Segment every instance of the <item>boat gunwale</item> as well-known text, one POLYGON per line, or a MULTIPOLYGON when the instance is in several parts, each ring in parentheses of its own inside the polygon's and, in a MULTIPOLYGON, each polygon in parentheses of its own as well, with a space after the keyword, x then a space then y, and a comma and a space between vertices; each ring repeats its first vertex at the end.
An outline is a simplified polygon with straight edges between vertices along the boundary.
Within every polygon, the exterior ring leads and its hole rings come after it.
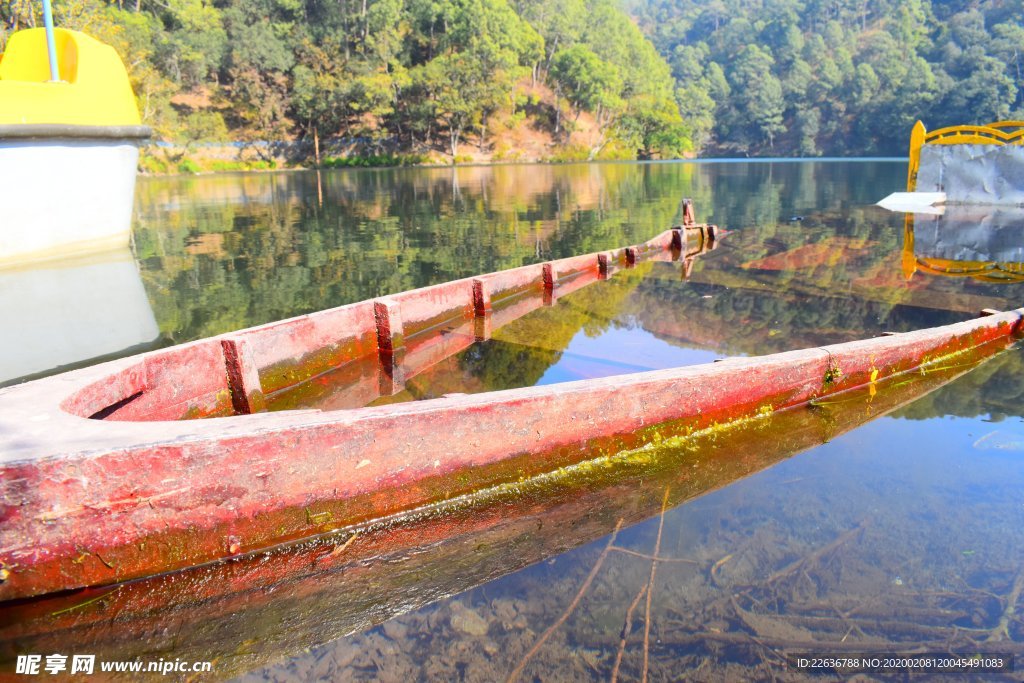
MULTIPOLYGON (((143 353, 0 389, 0 425, 4 425, 5 417, 31 406, 31 413, 11 422, 18 424, 73 420, 77 422, 74 428, 88 431, 88 440, 95 443, 95 423, 103 425, 102 432, 111 433, 113 427, 137 423, 148 425, 147 432, 152 432, 155 425, 191 424, 189 428, 172 430, 167 438, 175 440, 194 430, 196 419, 89 419, 116 404, 153 388, 146 377, 146 364, 204 349, 216 355, 224 342, 245 342, 263 334, 284 332, 290 327, 306 323, 317 324, 333 316, 357 312, 377 302, 397 302, 418 297, 429 297, 434 293, 465 289, 463 302, 426 324, 418 325, 401 342, 411 341, 413 348, 427 338, 430 331, 461 317, 472 318, 474 305, 469 293, 475 281, 506 281, 523 276, 528 280, 523 286, 506 286, 494 300, 496 313, 536 290, 550 289, 555 298, 584 272, 599 274, 599 254, 615 253, 625 266, 629 248, 637 258, 654 258, 673 249, 675 228, 663 231, 648 241, 632 247, 571 257, 468 277, 287 318, 143 353), (110 395, 91 408, 75 409, 73 402, 88 390, 105 391, 110 395), (553 276, 551 282, 545 286, 545 274, 550 266, 553 276)), ((11 461, 15 443, 4 443, 5 430, 0 430, 0 463, 11 461)), ((229 417, 233 420, 250 416, 233 414, 204 417, 203 424, 229 417)), ((275 386, 267 389, 267 395, 278 394, 289 386, 275 386)), ((359 358, 379 353, 380 348, 359 351, 359 358)), ((287 412, 291 417, 299 413, 322 412, 314 409, 287 412)), ((360 339, 368 332, 356 331, 351 338, 360 339)), ((341 365, 334 365, 312 375, 317 376, 341 365)), ((363 409, 353 408, 340 411, 350 413, 363 409)), ((258 370, 272 369, 272 363, 258 370)))
POLYGON ((152 128, 144 125, 94 125, 47 123, 33 123, 31 124, 0 124, 0 143, 7 141, 21 141, 25 140, 38 141, 120 140, 145 140, 151 138, 153 133, 152 128))
POLYGON ((300 421, 269 420, 289 413, 242 416, 247 428, 239 431, 225 421, 205 437, 196 433, 166 444, 137 444, 139 461, 131 447, 25 463, 2 463, 5 500, 20 518, 0 533, 0 564, 11 571, 0 588, 0 601, 82 586, 110 583, 159 573, 158 565, 144 564, 157 546, 187 544, 190 549, 164 571, 231 557, 409 510, 514 476, 531 476, 605 453, 612 443, 631 449, 657 440, 663 425, 693 433, 813 403, 816 397, 842 394, 910 372, 950 368, 949 359, 968 354, 967 364, 1016 344, 1024 318, 1024 308, 983 318, 919 331, 762 356, 598 379, 330 413, 302 410, 300 421), (184 482, 203 471, 202 485, 238 501, 214 513, 207 503, 195 510, 188 505, 190 486, 147 494, 159 482, 184 482), (24 486, 32 481, 77 490, 81 486, 98 500, 75 500, 71 507, 24 486), (445 464, 422 451, 419 442, 440 426, 448 427, 443 441, 459 448, 445 464), (515 414, 517 427, 492 440, 466 441, 467 434, 505 424, 515 414), (102 472, 121 473, 95 490, 88 479, 102 472), (274 541, 261 540, 259 529, 271 528, 274 541), (98 558, 87 571, 79 562, 86 556, 98 558), (270 438, 262 454, 253 448, 264 436, 270 438), (609 405, 620 406, 619 416, 600 412, 609 405), (123 469, 130 462, 142 468, 136 475, 123 469), (258 471, 276 461, 281 472, 258 471), (55 576, 82 584, 50 583, 55 576), (126 493, 124 481, 143 487, 126 493), (690 381, 720 377, 724 383, 690 381), (31 568, 40 563, 39 576, 32 579, 31 568), (229 482, 229 472, 237 472, 241 479, 229 482), (533 424, 547 431, 532 436, 533 424), (306 451, 307 460, 290 458, 306 451), (174 470, 178 479, 165 479, 174 470))

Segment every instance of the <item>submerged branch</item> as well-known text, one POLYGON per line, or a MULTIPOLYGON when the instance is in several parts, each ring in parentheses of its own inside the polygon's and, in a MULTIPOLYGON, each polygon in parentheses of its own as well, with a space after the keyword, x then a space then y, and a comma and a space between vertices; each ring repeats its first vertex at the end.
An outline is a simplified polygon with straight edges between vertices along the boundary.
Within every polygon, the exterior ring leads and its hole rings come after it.
POLYGON ((608 556, 624 521, 619 518, 606 546, 600 555, 570 604, 562 614, 539 638, 516 667, 506 679, 507 683, 511 683, 517 679, 529 662, 553 633, 565 622, 575 609, 593 581, 608 556))
POLYGON ((659 555, 664 524, 664 519, 669 497, 670 489, 666 487, 663 500, 654 550, 649 579, 646 591, 646 601, 644 635, 643 663, 642 676, 641 680, 646 683, 649 669, 649 640, 651 621, 651 607, 658 560, 656 559, 659 555))

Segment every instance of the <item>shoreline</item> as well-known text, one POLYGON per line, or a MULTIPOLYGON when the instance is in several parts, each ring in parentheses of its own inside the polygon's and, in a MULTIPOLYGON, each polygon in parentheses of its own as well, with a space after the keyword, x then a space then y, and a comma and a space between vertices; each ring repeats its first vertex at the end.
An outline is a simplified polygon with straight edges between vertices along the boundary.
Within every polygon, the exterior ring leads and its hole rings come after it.
POLYGON ((562 166, 590 164, 643 164, 647 165, 681 163, 701 164, 712 163, 755 163, 850 162, 856 163, 877 162, 907 163, 908 156, 875 156, 853 157, 828 156, 814 157, 694 157, 673 159, 632 159, 554 160, 548 159, 526 160, 501 160, 497 161, 477 160, 459 162, 364 165, 357 164, 326 166, 322 165, 292 163, 285 165, 267 165, 238 162, 238 167, 204 168, 197 170, 170 170, 159 172, 143 169, 141 160, 138 177, 155 178, 181 176, 207 176, 237 173, 267 173, 360 170, 429 169, 443 169, 539 165, 562 166))

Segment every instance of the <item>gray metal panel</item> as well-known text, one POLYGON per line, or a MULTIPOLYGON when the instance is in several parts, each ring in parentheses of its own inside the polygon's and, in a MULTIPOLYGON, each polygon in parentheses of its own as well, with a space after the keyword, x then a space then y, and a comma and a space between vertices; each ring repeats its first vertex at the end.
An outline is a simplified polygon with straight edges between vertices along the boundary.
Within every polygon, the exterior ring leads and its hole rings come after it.
POLYGON ((922 146, 916 190, 922 192, 946 192, 946 204, 1004 204, 1024 206, 1024 146, 972 145, 933 145, 922 146))
POLYGON ((1024 263, 1024 208, 1010 207, 947 206, 945 214, 941 216, 914 214, 914 253, 921 256, 934 257, 957 261, 1024 263))

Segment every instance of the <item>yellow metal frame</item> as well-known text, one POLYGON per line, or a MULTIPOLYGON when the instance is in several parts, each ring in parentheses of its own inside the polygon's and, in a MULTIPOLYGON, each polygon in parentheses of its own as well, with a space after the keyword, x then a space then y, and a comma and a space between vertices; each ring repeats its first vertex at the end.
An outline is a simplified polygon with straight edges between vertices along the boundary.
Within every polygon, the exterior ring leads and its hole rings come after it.
POLYGON ((961 262, 925 257, 917 257, 917 269, 924 273, 948 277, 969 277, 984 282, 1006 284, 1024 282, 1024 264, 988 262, 961 262))
POLYGON ((136 126, 140 124, 138 109, 125 67, 114 48, 85 34, 65 29, 55 29, 55 35, 61 82, 50 82, 45 28, 18 31, 9 37, 6 51, 0 60, 0 125, 40 125, 55 124, 89 126, 136 126))
POLYGON ((951 126, 927 132, 922 121, 917 121, 912 129, 910 139, 907 191, 915 191, 920 162, 921 148, 927 144, 947 145, 964 144, 1009 145, 1024 145, 1024 121, 1012 120, 994 122, 983 126, 971 125, 951 126))

